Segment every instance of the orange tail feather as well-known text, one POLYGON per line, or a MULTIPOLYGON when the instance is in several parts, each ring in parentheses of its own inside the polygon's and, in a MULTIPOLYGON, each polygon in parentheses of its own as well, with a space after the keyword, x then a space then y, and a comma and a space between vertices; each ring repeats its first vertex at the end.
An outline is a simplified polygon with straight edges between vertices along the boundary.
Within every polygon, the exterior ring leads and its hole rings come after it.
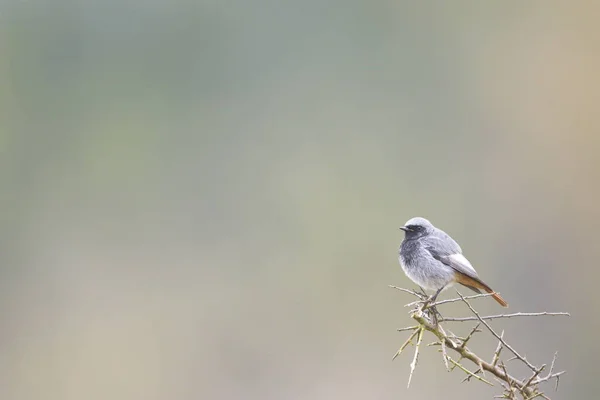
POLYGON ((508 307, 508 303, 497 293, 490 289, 488 292, 489 293, 493 293, 492 296, 502 307, 508 307))
POLYGON ((508 307, 508 303, 497 293, 481 280, 476 278, 471 277, 461 273, 456 273, 455 278, 457 282, 463 285, 471 288, 476 291, 479 291, 476 289, 484 289, 487 293, 491 293, 493 298, 503 307, 508 307))

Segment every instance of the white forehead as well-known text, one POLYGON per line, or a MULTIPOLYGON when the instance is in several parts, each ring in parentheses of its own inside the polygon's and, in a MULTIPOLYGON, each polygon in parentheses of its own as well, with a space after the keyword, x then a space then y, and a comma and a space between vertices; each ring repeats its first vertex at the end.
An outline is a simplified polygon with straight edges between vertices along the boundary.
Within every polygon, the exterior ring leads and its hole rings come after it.
POLYGON ((412 225, 430 227, 434 226, 427 219, 420 217, 416 217, 409 219, 405 224, 405 226, 412 225))

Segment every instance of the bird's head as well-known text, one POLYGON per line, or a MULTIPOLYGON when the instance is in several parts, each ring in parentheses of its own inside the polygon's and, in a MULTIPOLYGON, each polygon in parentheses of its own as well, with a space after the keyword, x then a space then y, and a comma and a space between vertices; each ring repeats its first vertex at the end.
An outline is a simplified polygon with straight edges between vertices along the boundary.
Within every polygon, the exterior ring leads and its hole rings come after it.
POLYGON ((434 229, 434 227, 427 219, 420 217, 415 217, 408 220, 400 229, 404 231, 407 238, 414 238, 426 235, 434 229))

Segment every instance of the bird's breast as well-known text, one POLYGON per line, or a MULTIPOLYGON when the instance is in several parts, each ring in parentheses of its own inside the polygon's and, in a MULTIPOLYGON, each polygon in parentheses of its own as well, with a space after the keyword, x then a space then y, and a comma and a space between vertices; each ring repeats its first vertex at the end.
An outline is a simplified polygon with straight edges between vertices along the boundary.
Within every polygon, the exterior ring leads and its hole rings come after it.
POLYGON ((400 258, 401 263, 407 266, 414 264, 417 260, 420 247, 418 241, 414 240, 405 240, 401 244, 399 252, 400 258))

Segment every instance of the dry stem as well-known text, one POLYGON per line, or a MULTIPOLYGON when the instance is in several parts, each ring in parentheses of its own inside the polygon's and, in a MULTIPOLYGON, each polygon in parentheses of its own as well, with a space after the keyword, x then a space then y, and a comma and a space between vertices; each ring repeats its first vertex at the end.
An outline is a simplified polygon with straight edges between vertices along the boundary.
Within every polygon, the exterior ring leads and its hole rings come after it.
POLYGON ((530 313, 519 313, 482 316, 475 310, 468 300, 486 297, 491 294, 485 294, 470 296, 463 296, 457 292, 458 298, 428 304, 426 295, 415 291, 394 286, 389 286, 419 298, 408 306, 418 305, 416 309, 412 310, 410 315, 419 325, 398 329, 398 331, 413 331, 393 357, 395 359, 412 341, 417 336, 415 351, 410 367, 410 372, 408 382, 409 387, 416 367, 425 330, 434 334, 438 340, 430 345, 441 345, 442 359, 447 370, 452 371, 457 367, 467 374, 464 380, 468 381, 473 378, 493 386, 493 384, 484 378, 486 371, 492 374, 495 379, 504 386, 504 393, 499 398, 516 399, 518 395, 527 400, 540 397, 548 399, 546 395, 539 390, 539 384, 556 378, 556 390, 560 376, 566 371, 554 373, 554 367, 557 356, 556 352, 547 375, 540 377, 540 373, 545 369, 546 365, 535 366, 511 346, 504 337, 504 331, 499 335, 485 320, 520 317, 557 316, 571 316, 567 313, 552 313, 548 312, 530 313), (462 301, 469 309, 474 316, 459 318, 442 318, 437 322, 450 322, 479 321, 465 338, 458 337, 451 332, 446 333, 440 324, 434 324, 432 316, 435 311, 431 307, 462 301), (469 349, 466 344, 478 333, 481 325, 485 326, 490 333, 498 340, 498 344, 493 354, 491 362, 487 362, 469 349), (507 348, 514 356, 507 361, 516 359, 528 366, 532 371, 532 375, 523 381, 509 374, 504 361, 501 360, 501 353, 503 348, 507 348), (462 359, 468 359, 479 368, 473 373, 461 364, 462 359), (448 348, 459 354, 458 362, 450 357, 447 353, 448 348), (453 365, 450 369, 448 362, 453 365))

